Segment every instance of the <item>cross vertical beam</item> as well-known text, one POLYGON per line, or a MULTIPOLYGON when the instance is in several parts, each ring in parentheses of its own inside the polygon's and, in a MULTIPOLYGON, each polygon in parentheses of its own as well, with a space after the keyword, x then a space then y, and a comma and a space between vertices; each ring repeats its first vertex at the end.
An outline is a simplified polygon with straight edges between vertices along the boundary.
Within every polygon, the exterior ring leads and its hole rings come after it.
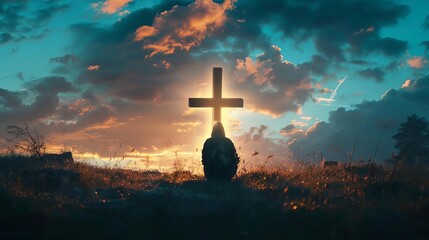
POLYGON ((222 98, 222 68, 218 67, 213 67, 213 93, 212 98, 189 98, 189 104, 188 102, 189 107, 213 107, 213 121, 221 121, 221 111, 222 107, 243 107, 244 103, 243 98, 222 98))
POLYGON ((213 95, 212 95, 215 100, 215 102, 213 108, 213 114, 214 122, 221 121, 221 107, 218 101, 223 98, 222 97, 222 68, 216 67, 214 67, 213 70, 213 95))

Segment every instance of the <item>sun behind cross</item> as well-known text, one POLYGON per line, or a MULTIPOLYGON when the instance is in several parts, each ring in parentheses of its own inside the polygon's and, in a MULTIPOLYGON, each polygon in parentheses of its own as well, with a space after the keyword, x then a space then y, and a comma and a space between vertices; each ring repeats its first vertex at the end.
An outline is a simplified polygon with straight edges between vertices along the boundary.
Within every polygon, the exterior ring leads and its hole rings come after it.
POLYGON ((222 98, 222 68, 218 67, 213 67, 213 98, 189 98, 189 107, 213 107, 213 122, 221 122, 221 111, 222 107, 243 107, 245 101, 241 98, 222 98))

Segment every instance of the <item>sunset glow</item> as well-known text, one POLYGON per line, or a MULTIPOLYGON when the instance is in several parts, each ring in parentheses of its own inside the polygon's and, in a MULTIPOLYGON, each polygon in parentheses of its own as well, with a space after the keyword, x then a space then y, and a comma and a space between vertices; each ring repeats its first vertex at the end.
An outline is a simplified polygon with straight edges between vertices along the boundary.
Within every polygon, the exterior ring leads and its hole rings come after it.
POLYGON ((400 1, 392 0, 367 2, 354 0, 311 1, 203 0, 159 1, 108 0, 92 1, 28 1, 9 0, 0 3, 0 138, 2 152, 10 151, 8 125, 28 126, 45 136, 49 152, 71 151, 78 161, 126 168, 171 169, 178 158, 187 169, 201 173, 201 150, 212 129, 212 108, 188 108, 188 98, 212 98, 212 68, 220 66, 223 70, 222 97, 227 98, 244 98, 244 108, 222 108, 221 113, 227 137, 232 139, 242 158, 254 164, 269 162, 276 166, 300 160, 317 163, 314 156, 321 151, 326 159, 342 161, 352 148, 357 135, 355 158, 364 159, 374 155, 375 146, 380 145, 375 161, 381 161, 395 151, 392 136, 407 116, 415 113, 429 119, 428 96, 429 92, 429 18, 425 1, 400 1))

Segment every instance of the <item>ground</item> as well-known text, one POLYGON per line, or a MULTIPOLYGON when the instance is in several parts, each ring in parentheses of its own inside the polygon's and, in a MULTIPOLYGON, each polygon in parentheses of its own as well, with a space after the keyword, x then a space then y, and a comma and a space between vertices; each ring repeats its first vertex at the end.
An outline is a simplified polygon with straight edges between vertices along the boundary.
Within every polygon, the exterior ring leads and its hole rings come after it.
POLYGON ((303 239, 427 239, 429 235, 429 171, 424 168, 408 169, 403 167, 393 175, 390 167, 355 163, 349 167, 322 169, 318 166, 302 165, 292 169, 279 169, 275 171, 257 170, 250 172, 242 172, 231 182, 206 182, 203 177, 187 172, 161 173, 99 168, 77 163, 42 163, 34 158, 16 157, 1 157, 0 162, 0 239, 103 239, 303 239))

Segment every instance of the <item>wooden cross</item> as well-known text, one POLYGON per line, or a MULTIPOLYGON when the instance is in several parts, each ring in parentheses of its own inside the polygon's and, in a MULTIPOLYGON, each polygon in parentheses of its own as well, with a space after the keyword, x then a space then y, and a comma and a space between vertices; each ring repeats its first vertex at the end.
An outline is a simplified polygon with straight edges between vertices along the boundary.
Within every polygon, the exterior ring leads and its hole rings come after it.
POLYGON ((213 67, 213 98, 189 98, 189 107, 213 107, 213 122, 221 121, 221 111, 222 107, 243 107, 243 102, 244 102, 242 98, 222 98, 222 68, 218 67, 213 67))

